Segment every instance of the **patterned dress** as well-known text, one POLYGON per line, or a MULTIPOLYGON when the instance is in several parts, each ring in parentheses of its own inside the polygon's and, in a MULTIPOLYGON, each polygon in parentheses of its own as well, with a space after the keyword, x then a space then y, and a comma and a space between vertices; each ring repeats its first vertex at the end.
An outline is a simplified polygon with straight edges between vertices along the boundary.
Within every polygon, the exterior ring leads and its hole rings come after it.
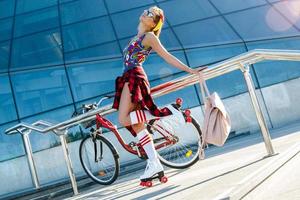
MULTIPOLYGON (((149 47, 147 48, 141 44, 145 36, 145 34, 141 36, 133 38, 123 52, 123 62, 124 60, 123 76, 117 77, 115 85, 116 87, 115 97, 113 105, 113 108, 118 109, 123 88, 126 82, 128 82, 129 90, 131 94, 131 102, 137 104, 144 110, 149 110, 151 114, 155 116, 160 117, 167 116, 173 113, 167 108, 160 109, 156 106, 150 93, 150 85, 147 76, 144 71, 142 64, 150 53, 152 49, 149 47)), ((135 137, 136 134, 130 125, 127 128, 135 137)))

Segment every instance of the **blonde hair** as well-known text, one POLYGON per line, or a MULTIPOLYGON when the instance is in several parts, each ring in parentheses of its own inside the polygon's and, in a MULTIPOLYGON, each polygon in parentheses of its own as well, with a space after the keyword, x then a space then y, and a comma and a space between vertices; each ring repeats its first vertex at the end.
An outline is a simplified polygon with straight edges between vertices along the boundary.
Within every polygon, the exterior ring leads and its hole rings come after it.
POLYGON ((153 13, 154 11, 155 16, 154 18, 154 22, 156 25, 152 30, 157 37, 159 37, 160 34, 163 26, 164 20, 164 14, 163 10, 157 7, 158 6, 153 6, 152 8, 151 6, 153 13))

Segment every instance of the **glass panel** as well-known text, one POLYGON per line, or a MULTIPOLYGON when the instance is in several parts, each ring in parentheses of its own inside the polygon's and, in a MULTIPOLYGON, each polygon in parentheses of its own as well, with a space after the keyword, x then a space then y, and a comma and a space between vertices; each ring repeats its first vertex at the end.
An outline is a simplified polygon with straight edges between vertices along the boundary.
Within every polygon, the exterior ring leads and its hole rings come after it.
POLYGON ((35 10, 39 9, 44 8, 55 5, 57 4, 57 0, 17 0, 17 3, 16 14, 18 14, 35 10))
POLYGON ((216 11, 210 3, 206 0, 184 0, 186 1, 178 0, 174 0, 176 1, 171 1, 165 2, 160 4, 161 8, 163 9, 167 19, 170 23, 172 25, 174 25, 192 21, 216 15, 218 15, 217 11, 216 11))
POLYGON ((71 2, 76 1, 78 0, 59 0, 60 5, 61 4, 71 2))
POLYGON ((273 3, 281 1, 282 0, 267 0, 272 3, 273 3))
POLYGON ((167 50, 180 49, 182 48, 180 44, 172 30, 169 28, 165 28, 167 29, 163 29, 160 35, 160 40, 161 42, 167 50))
MULTIPOLYGON (((132 36, 137 34, 137 29, 139 21, 139 18, 145 9, 148 9, 148 7, 143 7, 141 8, 140 8, 124 12, 120 13, 114 14, 110 17, 112 17, 113 24, 115 28, 117 35, 117 37, 122 39, 127 37, 132 36)), ((168 27, 168 25, 166 21, 163 26, 164 28, 168 27)))
POLYGON ((86 47, 93 45, 100 44, 106 42, 115 40, 115 35, 114 37, 113 29, 108 17, 102 17, 100 18, 91 20, 83 22, 76 24, 70 25, 63 27, 64 45, 65 52, 86 47))
POLYGON ((246 51, 245 47, 243 43, 239 43, 241 44, 224 45, 220 46, 215 46, 202 48, 192 49, 186 51, 189 62, 191 67, 196 67, 204 65, 209 64, 226 59, 231 57, 236 56, 246 51))
POLYGON ((253 40, 269 38, 285 36, 290 36, 299 35, 299 32, 286 20, 273 8, 270 6, 264 6, 239 12, 225 15, 226 18, 238 32, 244 40, 253 40))
POLYGON ((122 74, 122 63, 121 59, 110 60, 100 61, 70 65, 69 64, 67 68, 71 83, 71 86, 75 100, 75 101, 79 101, 85 99, 101 95, 115 90, 115 81, 116 77, 122 74))
POLYGON ((235 11, 257 6, 266 4, 268 3, 264 0, 221 0, 223 1, 217 0, 211 0, 211 1, 218 9, 221 13, 226 13, 235 11))
POLYGON ((57 7, 51 7, 51 8, 29 13, 30 14, 25 14, 16 16, 15 21, 15 29, 14 33, 15 37, 18 37, 23 35, 40 31, 48 29, 57 27, 59 26, 58 19, 58 11, 57 7))
MULTIPOLYGON (((215 91, 219 94, 220 98, 226 98, 243 93, 248 91, 247 88, 242 72, 239 70, 235 70, 235 71, 210 79, 206 81, 208 87, 211 92, 215 91)), ((201 96, 199 84, 196 84, 197 90, 198 92, 199 90, 199 96, 201 96)), ((255 78, 254 77, 252 73, 251 74, 253 79, 255 78)), ((257 86, 256 82, 255 84, 254 82, 255 86, 257 86)), ((203 101, 202 98, 201 101, 203 101)))
POLYGON ((122 56, 117 42, 111 42, 113 43, 108 43, 87 48, 77 50, 65 53, 65 58, 66 62, 72 62, 85 61, 99 59, 105 59, 114 57, 118 57, 122 56))
POLYGON ((0 44, 0 72, 7 72, 8 70, 9 57, 10 47, 10 41, 5 42, 1 43, 0 44))
POLYGON ((9 81, 8 75, 6 74, 4 75, 0 75, 0 100, 1 104, 0 115, 0 124, 17 119, 16 110, 15 105, 13 99, 11 88, 9 81))
POLYGON ((175 32, 184 46, 185 48, 192 47, 197 47, 210 45, 223 44, 237 42, 243 42, 239 38, 224 20, 220 17, 217 17, 205 20, 187 24, 174 27, 175 32))
MULTIPOLYGON (((175 92, 170 93, 154 99, 155 103, 159 106, 161 107, 171 103, 174 103, 178 97, 182 98, 183 100, 183 108, 189 108, 194 107, 199 105, 199 100, 197 96, 196 91, 194 86, 189 86, 185 88, 175 92)), ((167 77, 163 79, 159 79, 155 81, 150 82, 151 86, 151 88, 158 85, 166 82, 176 78, 180 77, 184 75, 183 73, 179 74, 178 74, 172 77, 171 78, 167 77)))
POLYGON ((62 62, 61 37, 58 29, 53 30, 44 32, 20 38, 14 40, 13 44, 12 55, 12 59, 11 63, 13 68, 17 68, 40 65, 54 65, 61 64, 62 62))
POLYGON ((4 19, 0 20, 0 25, 1 23, 0 30, 0 41, 2 41, 10 39, 12 36, 11 37, 12 31, 12 25, 13 19, 11 18, 7 19, 4 19))
MULTIPOLYGON (((164 81, 168 81, 174 79, 175 73, 181 72, 182 71, 172 66, 164 61, 159 55, 155 54, 151 54, 144 64, 144 68, 149 80, 151 81, 152 80, 167 77, 169 78, 165 78, 164 81)), ((187 64, 186 61, 184 54, 182 51, 179 51, 175 52, 170 52, 181 61, 186 64, 187 64)))
MULTIPOLYGON (((30 123, 30 124, 35 122, 39 120, 41 120, 49 122, 53 124, 57 124, 66 120, 70 119, 72 114, 74 111, 74 107, 72 106, 68 106, 49 112, 48 112, 28 118, 22 120, 22 122, 30 123)), ((45 149, 51 148, 60 145, 60 141, 59 137, 54 134, 53 132, 41 133, 34 131, 30 134, 30 139, 32 146, 33 152, 39 151, 45 149)), ((68 142, 76 140, 80 138, 81 138, 81 131, 80 131, 78 126, 75 127, 68 130, 68 136, 67 140, 68 142)))
POLYGON ((149 5, 150 8, 150 5, 148 4, 152 4, 155 2, 152 0, 142 0, 144 1, 136 0, 130 0, 130 2, 126 1, 114 0, 108 0, 110 1, 106 1, 108 8, 109 12, 111 13, 124 10, 128 10, 128 9, 137 7, 147 5, 149 5))
POLYGON ((13 16, 14 12, 15 2, 15 0, 1 0, 0 3, 0 18, 3 18, 13 16))
POLYGON ((286 1, 274 4, 274 6, 278 11, 279 9, 280 13, 287 17, 291 23, 295 25, 300 29, 300 1, 298 0, 292 0, 290 1, 286 1))
POLYGON ((23 117, 37 113, 51 109, 68 104, 72 102, 70 91, 64 67, 59 67, 61 68, 56 67, 56 68, 37 70, 15 73, 12 74, 12 82, 15 94, 16 100, 17 105, 20 117, 23 117))
POLYGON ((1 148, 0 155, 0 162, 6 160, 14 158, 20 156, 25 155, 25 150, 24 150, 22 138, 20 134, 7 135, 5 134, 5 130, 17 124, 15 123, 10 123, 0 127, 0 144, 1 148))
POLYGON ((87 4, 87 0, 80 0, 78 1, 71 1, 73 2, 63 4, 60 6, 61 10, 61 14, 62 24, 66 24, 76 22, 78 21, 100 16, 105 15, 107 14, 103 1, 104 0, 89 0, 87 4))
MULTIPOLYGON (((285 61, 267 61, 260 63, 254 64, 255 71, 257 75, 260 86, 263 87, 274 84, 291 79, 295 78, 300 77, 300 69, 299 71, 300 64, 299 62, 285 61)), ((300 42, 300 37, 296 37, 294 38, 284 39, 267 41, 247 43, 249 50, 262 48, 267 49, 282 49, 299 50, 300 42)))

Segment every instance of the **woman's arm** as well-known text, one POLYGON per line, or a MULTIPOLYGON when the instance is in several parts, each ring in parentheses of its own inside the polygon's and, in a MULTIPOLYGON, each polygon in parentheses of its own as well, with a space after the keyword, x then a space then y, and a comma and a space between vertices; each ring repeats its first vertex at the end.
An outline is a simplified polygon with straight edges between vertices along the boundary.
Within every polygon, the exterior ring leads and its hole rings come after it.
POLYGON ((150 32, 148 33, 147 33, 142 43, 143 43, 144 46, 151 46, 154 51, 160 56, 168 63, 177 68, 190 73, 197 74, 198 72, 199 71, 191 68, 190 68, 168 52, 161 43, 157 36, 155 35, 151 32, 150 32))

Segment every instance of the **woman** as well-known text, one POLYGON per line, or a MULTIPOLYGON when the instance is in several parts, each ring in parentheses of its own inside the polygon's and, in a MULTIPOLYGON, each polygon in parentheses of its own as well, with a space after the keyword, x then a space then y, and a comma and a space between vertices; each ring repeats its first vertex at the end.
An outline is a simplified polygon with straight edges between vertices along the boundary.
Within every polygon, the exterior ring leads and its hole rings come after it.
POLYGON ((138 31, 137 35, 133 38, 123 52, 124 66, 124 71, 122 76, 116 79, 116 92, 113 107, 119 110, 119 122, 124 126, 135 136, 137 136, 147 155, 148 159, 148 163, 145 172, 140 178, 142 181, 149 180, 157 174, 163 177, 163 168, 159 160, 151 137, 145 128, 144 122, 148 121, 153 118, 162 117, 170 115, 176 115, 177 110, 171 106, 161 109, 158 108, 154 103, 150 93, 150 86, 146 75, 142 67, 142 64, 151 51, 153 50, 167 62, 173 66, 193 74, 198 74, 198 71, 190 68, 173 56, 164 48, 160 42, 159 37, 164 21, 164 17, 163 10, 155 6, 147 10, 145 10, 139 19, 138 31))

